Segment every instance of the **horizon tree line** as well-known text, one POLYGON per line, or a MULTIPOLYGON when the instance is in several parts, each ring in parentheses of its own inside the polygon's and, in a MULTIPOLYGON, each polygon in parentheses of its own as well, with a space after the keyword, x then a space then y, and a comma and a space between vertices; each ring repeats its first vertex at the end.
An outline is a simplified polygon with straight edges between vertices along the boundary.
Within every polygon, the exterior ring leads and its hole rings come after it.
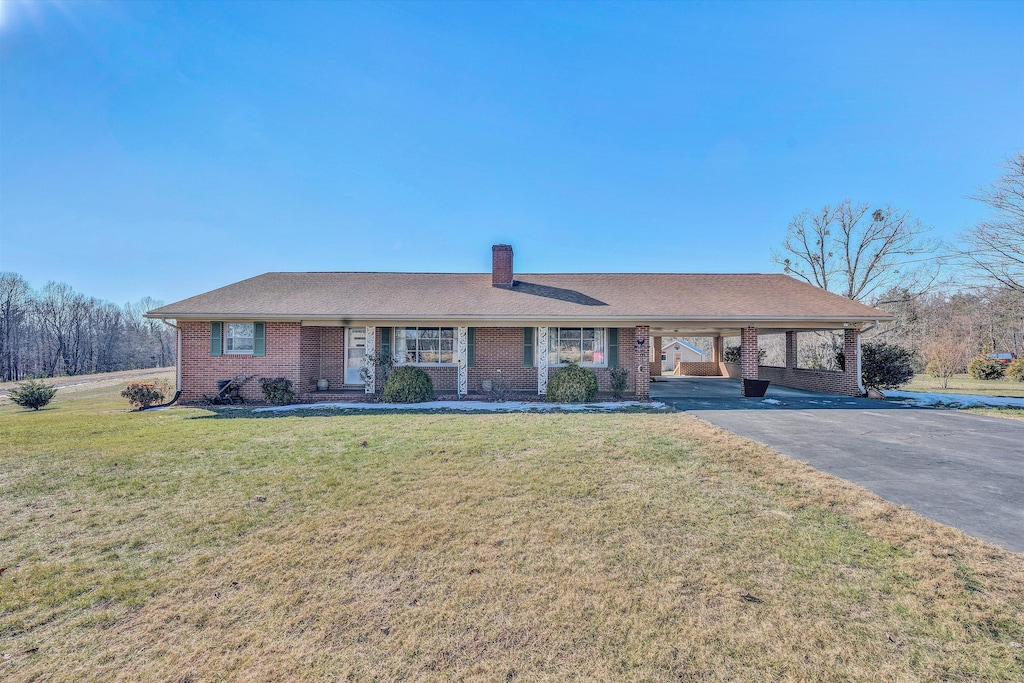
POLYGON ((159 321, 143 319, 143 313, 162 304, 149 297, 122 306, 77 292, 67 283, 50 281, 37 290, 19 273, 1 272, 0 277, 0 382, 167 366, 175 363, 175 331, 159 321))

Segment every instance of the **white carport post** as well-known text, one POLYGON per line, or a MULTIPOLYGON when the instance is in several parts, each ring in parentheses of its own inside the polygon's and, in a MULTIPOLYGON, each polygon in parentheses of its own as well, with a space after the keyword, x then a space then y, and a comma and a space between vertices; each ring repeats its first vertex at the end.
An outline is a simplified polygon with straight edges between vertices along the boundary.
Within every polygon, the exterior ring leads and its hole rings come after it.
POLYGON ((538 395, 545 395, 547 390, 548 380, 548 327, 538 327, 537 331, 536 350, 538 386, 538 395))
POLYGON ((365 345, 364 366, 366 370, 366 379, 364 388, 365 394, 374 394, 375 390, 376 328, 368 325, 365 329, 365 345))
POLYGON ((457 335, 457 339, 455 357, 457 368, 457 392, 460 397, 465 397, 468 392, 468 327, 458 327, 456 331, 457 335))

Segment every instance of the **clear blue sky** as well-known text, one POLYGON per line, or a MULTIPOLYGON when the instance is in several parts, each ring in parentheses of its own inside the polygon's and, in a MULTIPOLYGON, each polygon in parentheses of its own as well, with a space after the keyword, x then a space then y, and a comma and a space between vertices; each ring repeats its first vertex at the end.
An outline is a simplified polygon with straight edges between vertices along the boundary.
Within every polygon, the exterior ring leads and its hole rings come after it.
POLYGON ((965 196, 998 178, 1001 163, 1024 144, 1024 3, 512 3, 190 2, 0 1, 0 270, 18 271, 38 286, 54 278, 89 294, 121 303, 147 294, 169 302, 269 270, 384 270, 487 271, 492 242, 513 243, 519 272, 582 271, 766 272, 774 269, 768 257, 794 213, 847 198, 908 209, 947 239, 985 213, 965 196))

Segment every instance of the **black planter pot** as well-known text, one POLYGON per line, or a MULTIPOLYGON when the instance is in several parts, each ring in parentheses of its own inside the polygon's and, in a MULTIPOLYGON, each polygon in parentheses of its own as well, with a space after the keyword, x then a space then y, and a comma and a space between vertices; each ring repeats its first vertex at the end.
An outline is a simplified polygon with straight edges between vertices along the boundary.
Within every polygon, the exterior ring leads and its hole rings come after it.
POLYGON ((769 380, 762 380, 748 379, 744 378, 742 381, 742 393, 744 397, 763 397, 765 394, 770 382, 769 380))

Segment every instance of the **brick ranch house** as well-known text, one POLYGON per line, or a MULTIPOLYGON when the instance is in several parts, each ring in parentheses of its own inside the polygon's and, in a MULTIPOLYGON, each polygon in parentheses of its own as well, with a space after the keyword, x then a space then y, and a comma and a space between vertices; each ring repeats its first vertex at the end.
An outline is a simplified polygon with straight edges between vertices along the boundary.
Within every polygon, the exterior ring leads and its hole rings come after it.
MULTIPOLYGON (((215 394, 217 381, 240 375, 290 378, 303 400, 339 396, 315 392, 318 380, 327 379, 332 391, 372 393, 380 388, 367 352, 392 355, 397 363, 424 367, 440 393, 475 394, 497 380, 512 390, 545 393, 550 371, 571 360, 596 371, 601 391, 611 391, 610 369, 620 367, 628 370, 628 386, 636 397, 648 397, 651 374, 661 374, 660 355, 655 357, 650 348, 661 349, 661 336, 698 336, 715 338, 710 362, 684 364, 686 374, 768 379, 778 384, 848 395, 864 393, 859 380, 859 331, 891 315, 780 274, 650 274, 646 273, 514 274, 512 246, 494 245, 491 274, 333 272, 267 273, 149 311, 146 316, 176 325, 178 350, 177 385, 185 402, 215 394), (846 365, 844 373, 796 368, 797 333, 815 330, 844 330, 846 365), (786 333, 786 367, 758 366, 757 335, 786 333), (723 363, 723 337, 741 336, 741 364, 723 363)), ((257 382, 248 382, 243 393, 248 400, 262 398, 257 382)))

